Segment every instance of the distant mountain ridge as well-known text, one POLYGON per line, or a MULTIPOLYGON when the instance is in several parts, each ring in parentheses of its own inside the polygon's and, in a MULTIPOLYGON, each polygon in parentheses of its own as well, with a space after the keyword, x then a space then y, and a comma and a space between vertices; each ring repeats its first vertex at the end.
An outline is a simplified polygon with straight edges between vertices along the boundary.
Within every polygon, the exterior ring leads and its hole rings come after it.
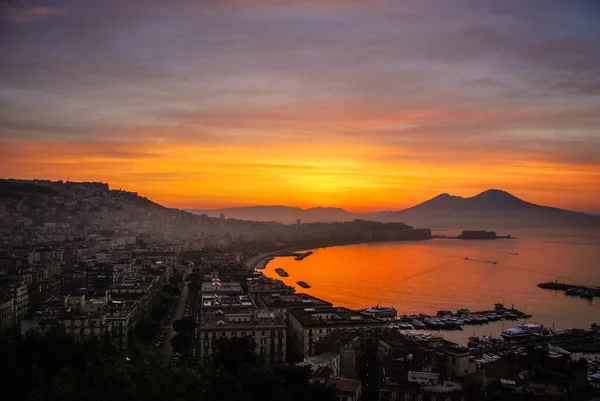
POLYGON ((356 219, 372 220, 386 222, 401 222, 420 227, 445 228, 483 228, 547 226, 600 226, 600 216, 565 210, 531 203, 523 200, 503 190, 490 189, 472 197, 462 197, 444 193, 417 205, 403 210, 366 213, 352 213, 340 208, 323 208, 319 207, 306 209, 283 206, 262 206, 229 208, 213 210, 188 210, 196 214, 206 214, 210 217, 217 217, 222 213, 229 218, 260 221, 275 221, 288 224, 298 221, 305 222, 317 222, 348 221, 356 219))

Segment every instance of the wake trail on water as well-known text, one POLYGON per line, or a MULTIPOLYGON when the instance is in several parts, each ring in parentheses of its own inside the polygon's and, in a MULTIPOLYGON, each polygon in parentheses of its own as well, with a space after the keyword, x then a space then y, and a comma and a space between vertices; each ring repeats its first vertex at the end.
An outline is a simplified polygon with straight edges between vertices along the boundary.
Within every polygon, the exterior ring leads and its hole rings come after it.
POLYGON ((400 278, 400 280, 408 280, 421 276, 434 272, 438 270, 449 266, 456 263, 458 261, 449 261, 451 262, 444 263, 435 267, 416 273, 403 277, 400 278))
MULTIPOLYGON (((505 261, 509 259, 509 256, 505 256, 504 258, 500 259, 483 259, 468 257, 462 257, 462 256, 446 254, 436 253, 432 251, 428 252, 436 256, 441 256, 445 257, 458 259, 465 260, 473 262, 477 262, 489 264, 497 264, 501 262, 505 261)), ((506 255, 517 255, 517 253, 511 252, 507 252, 502 254, 506 255)))

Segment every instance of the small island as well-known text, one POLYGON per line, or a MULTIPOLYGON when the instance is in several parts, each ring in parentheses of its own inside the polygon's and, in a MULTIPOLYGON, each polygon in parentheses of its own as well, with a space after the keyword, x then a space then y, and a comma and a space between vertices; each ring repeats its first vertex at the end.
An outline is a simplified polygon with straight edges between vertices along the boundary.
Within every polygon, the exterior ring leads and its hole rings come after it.
POLYGON ((492 239, 511 238, 511 235, 502 236, 498 236, 494 231, 474 230, 463 230, 461 234, 457 236, 458 239, 471 240, 488 240, 492 239))

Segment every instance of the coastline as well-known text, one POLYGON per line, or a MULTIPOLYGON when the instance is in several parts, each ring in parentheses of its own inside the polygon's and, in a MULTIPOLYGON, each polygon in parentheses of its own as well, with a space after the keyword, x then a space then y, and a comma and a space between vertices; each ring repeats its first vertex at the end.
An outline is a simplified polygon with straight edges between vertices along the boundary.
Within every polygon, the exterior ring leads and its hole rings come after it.
POLYGON ((405 240, 373 241, 339 244, 325 245, 307 248, 299 247, 293 247, 271 252, 260 253, 247 259, 242 262, 248 269, 255 270, 253 269, 261 270, 265 268, 267 264, 277 257, 287 257, 296 256, 295 253, 301 253, 323 249, 345 246, 391 243, 408 243, 429 241, 437 238, 432 236, 432 238, 412 240, 405 240))

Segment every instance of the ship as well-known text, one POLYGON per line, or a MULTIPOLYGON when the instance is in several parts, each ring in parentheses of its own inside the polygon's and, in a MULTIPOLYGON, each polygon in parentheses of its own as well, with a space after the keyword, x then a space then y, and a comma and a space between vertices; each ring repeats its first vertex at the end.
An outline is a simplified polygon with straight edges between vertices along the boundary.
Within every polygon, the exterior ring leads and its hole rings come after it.
POLYGON ((550 330, 542 325, 529 324, 521 325, 505 330, 500 335, 506 340, 517 340, 540 336, 546 336, 552 334, 550 330))
POLYGON ((379 304, 377 305, 366 309, 358 310, 362 313, 370 315, 377 318, 386 319, 396 319, 397 315, 397 310, 392 307, 380 307, 379 304))
POLYGON ((275 271, 279 276, 283 277, 287 277, 289 276, 287 272, 284 269, 280 268, 276 268, 275 271))

